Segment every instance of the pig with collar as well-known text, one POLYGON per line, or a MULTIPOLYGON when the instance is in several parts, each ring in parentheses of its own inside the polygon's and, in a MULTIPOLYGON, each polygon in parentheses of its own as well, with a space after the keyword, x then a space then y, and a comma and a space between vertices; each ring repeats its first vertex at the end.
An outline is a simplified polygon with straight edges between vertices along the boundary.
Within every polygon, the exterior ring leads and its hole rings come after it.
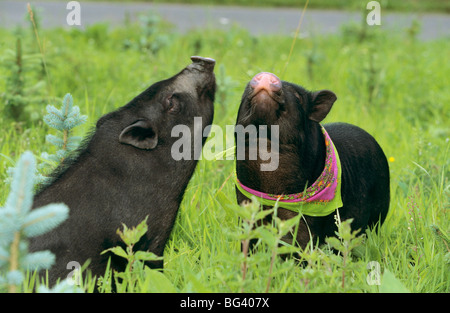
MULTIPOLYGON (((129 227, 136 226, 147 217, 148 231, 134 247, 135 250, 150 251, 161 257, 172 229, 185 190, 196 166, 197 158, 176 160, 171 156, 171 146, 178 139, 170 134, 176 125, 186 125, 192 130, 191 137, 213 122, 213 105, 216 85, 213 71, 215 63, 213 59, 201 57, 191 57, 193 63, 171 78, 155 83, 124 106, 100 118, 90 136, 85 139, 76 153, 65 160, 52 175, 52 182, 39 190, 35 196, 33 207, 39 207, 51 203, 65 203, 70 209, 68 219, 51 232, 31 239, 30 251, 50 250, 56 255, 56 262, 49 271, 49 280, 52 285, 58 278, 65 279, 72 269, 68 264, 78 263, 82 265, 90 259, 89 270, 98 277, 104 275, 108 260, 111 256, 111 269, 123 272, 127 261, 109 252, 101 255, 102 251, 115 246, 124 246, 116 232, 124 224, 129 227), (194 120, 201 116, 202 125, 194 130, 194 120)), ((163 267, 163 261, 154 261, 150 267, 163 267)))
MULTIPOLYGON (((372 136, 359 127, 344 123, 319 124, 330 111, 337 98, 333 92, 326 90, 311 92, 298 85, 280 80, 275 74, 265 72, 255 75, 247 85, 243 93, 236 123, 242 130, 254 124, 257 140, 251 139, 250 132, 240 145, 235 132, 237 157, 240 149, 245 151, 245 158, 236 158, 236 184, 237 200, 240 205, 255 195, 267 209, 278 203, 277 216, 282 219, 290 219, 302 212, 295 242, 303 248, 312 240, 322 244, 327 236, 334 236, 336 231, 335 216, 338 211, 341 220, 353 219, 351 224, 352 230, 361 230, 362 234, 366 228, 382 225, 388 212, 390 199, 389 170, 387 160, 380 146, 372 136), (265 169, 261 166, 268 162, 267 153, 277 160, 272 168, 265 169), (262 155, 260 147, 255 142, 266 145, 269 149, 262 155), (269 129, 263 132, 258 131, 263 124, 269 129), (249 157, 256 148, 257 158, 249 157)), ((288 243, 293 241, 293 235, 289 234, 285 239, 288 243)), ((271 218, 270 214, 264 222, 269 222, 271 218)))

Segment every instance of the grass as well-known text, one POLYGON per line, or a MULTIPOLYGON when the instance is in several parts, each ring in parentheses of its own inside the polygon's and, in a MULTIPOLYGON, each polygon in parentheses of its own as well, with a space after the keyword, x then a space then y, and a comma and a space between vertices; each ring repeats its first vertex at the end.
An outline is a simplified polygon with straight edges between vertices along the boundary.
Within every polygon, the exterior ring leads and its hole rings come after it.
MULTIPOLYGON (((331 254, 327 246, 300 252, 300 258, 308 264, 303 267, 291 258, 284 260, 278 254, 280 223, 254 232, 249 232, 246 222, 255 208, 242 209, 235 206, 235 190, 230 176, 234 162, 222 160, 201 160, 187 189, 170 239, 165 250, 163 274, 139 268, 134 286, 123 287, 125 291, 232 292, 375 292, 407 290, 413 292, 450 292, 450 271, 449 250, 444 238, 450 233, 448 213, 449 205, 450 113, 449 66, 445 53, 450 47, 449 39, 422 42, 415 39, 413 32, 384 33, 377 28, 352 24, 342 28, 339 34, 298 39, 288 65, 284 71, 293 37, 253 37, 243 30, 235 28, 228 32, 207 29, 183 35, 173 33, 160 26, 127 25, 122 28, 111 28, 103 24, 87 27, 86 31, 57 29, 39 30, 47 72, 25 68, 23 78, 30 86, 41 80, 52 88, 41 88, 40 93, 50 104, 59 104, 66 93, 71 93, 82 114, 88 115, 88 121, 78 128, 76 135, 86 134, 100 116, 123 105, 152 83, 171 76, 190 63, 189 56, 196 55, 214 57, 217 62, 216 72, 219 88, 215 105, 215 124, 222 126, 234 124, 242 90, 253 75, 261 71, 271 71, 286 80, 298 83, 311 90, 330 88, 337 94, 338 100, 325 122, 341 121, 355 124, 364 128, 378 140, 389 160, 391 175, 391 207, 380 233, 368 232, 361 243, 355 240, 343 225, 340 241, 344 250, 340 255, 331 254), (256 252, 247 257, 241 253, 241 243, 253 236, 261 240, 256 252), (382 275, 378 285, 369 285, 367 279, 372 261, 378 262, 382 275), (355 246, 352 251, 344 249, 355 246)), ((14 121, 0 116, 1 133, 0 142, 0 180, 7 179, 6 169, 26 150, 30 150, 37 156, 51 148, 44 139, 49 130, 42 122, 14 121)), ((9 50, 14 51, 17 33, 0 28, 0 61, 4 61, 9 50)), ((24 30, 21 35, 24 55, 39 52, 33 30, 24 30)), ((0 73, 0 91, 5 90, 11 69, 5 66, 0 73)), ((4 203, 9 190, 7 183, 0 183, 0 203, 4 203)), ((30 104, 32 111, 45 115, 45 105, 30 104)), ((4 110, 5 104, 0 93, 0 110, 4 110)), ((93 289, 92 283, 87 281, 88 291, 93 289)))

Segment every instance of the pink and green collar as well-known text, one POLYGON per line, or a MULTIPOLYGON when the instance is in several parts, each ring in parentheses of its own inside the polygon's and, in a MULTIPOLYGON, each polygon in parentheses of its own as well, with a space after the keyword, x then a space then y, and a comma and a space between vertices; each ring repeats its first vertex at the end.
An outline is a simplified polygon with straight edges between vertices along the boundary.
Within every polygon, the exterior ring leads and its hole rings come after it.
POLYGON ((309 216, 327 216, 343 205, 341 195, 341 166, 338 153, 331 139, 323 126, 320 126, 324 135, 326 150, 325 167, 321 174, 315 182, 303 192, 293 194, 279 195, 264 193, 250 188, 242 184, 235 174, 236 185, 242 194, 249 198, 256 196, 263 205, 274 206, 278 203, 278 206, 289 210, 309 216))

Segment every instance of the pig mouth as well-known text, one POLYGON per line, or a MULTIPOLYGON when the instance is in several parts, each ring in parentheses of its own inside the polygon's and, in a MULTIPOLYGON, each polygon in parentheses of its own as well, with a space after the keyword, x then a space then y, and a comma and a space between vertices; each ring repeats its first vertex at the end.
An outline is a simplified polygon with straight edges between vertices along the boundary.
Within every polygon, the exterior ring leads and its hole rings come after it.
POLYGON ((265 104, 270 105, 276 107, 277 107, 285 102, 282 100, 281 93, 270 92, 266 90, 262 89, 257 92, 254 92, 250 97, 250 101, 252 105, 265 104))
POLYGON ((281 116, 282 112, 284 109, 283 102, 279 100, 268 92, 264 90, 262 90, 250 96, 248 100, 248 111, 243 118, 242 122, 254 124, 259 124, 268 125, 277 124, 277 122, 281 116))
POLYGON ((280 112, 284 109, 284 103, 283 98, 281 92, 271 92, 264 89, 254 93, 250 96, 250 104, 252 111, 256 113, 260 111, 266 115, 271 113, 279 116, 280 112))

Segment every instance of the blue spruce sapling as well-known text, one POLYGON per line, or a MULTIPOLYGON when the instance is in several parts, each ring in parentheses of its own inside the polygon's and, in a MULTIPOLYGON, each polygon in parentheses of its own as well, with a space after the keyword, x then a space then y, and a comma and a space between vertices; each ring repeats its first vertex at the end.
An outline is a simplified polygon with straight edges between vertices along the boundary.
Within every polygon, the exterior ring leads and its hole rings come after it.
POLYGON ((8 196, 4 207, 0 208, 0 290, 6 289, 10 292, 17 292, 19 286, 23 283, 25 270, 33 270, 49 269, 54 262, 55 257, 50 251, 28 252, 28 245, 27 238, 37 236, 47 232, 56 227, 68 217, 69 209, 65 204, 50 204, 43 207, 32 210, 34 182, 36 167, 36 163, 35 158, 31 152, 25 152, 21 156, 13 172, 13 178, 8 196))
MULTIPOLYGON (((48 134, 45 140, 58 148, 55 154, 49 154, 45 152, 40 156, 47 162, 40 165, 40 170, 43 171, 47 164, 59 164, 72 151, 78 146, 81 137, 72 135, 72 129, 86 122, 88 116, 84 115, 81 115, 79 107, 73 105, 73 98, 69 93, 64 96, 61 108, 59 109, 52 105, 48 105, 46 107, 48 114, 45 115, 43 119, 45 123, 59 132, 59 136, 48 134)), ((38 176, 38 182, 46 182, 45 174, 38 176)))

